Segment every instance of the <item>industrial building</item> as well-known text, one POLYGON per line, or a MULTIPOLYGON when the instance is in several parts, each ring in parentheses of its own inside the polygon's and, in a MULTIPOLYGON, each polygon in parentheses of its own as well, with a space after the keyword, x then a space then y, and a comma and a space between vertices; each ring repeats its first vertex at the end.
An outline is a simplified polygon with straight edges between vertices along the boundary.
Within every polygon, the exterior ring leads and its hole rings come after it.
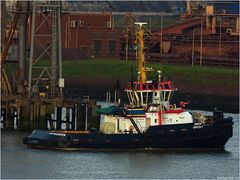
MULTIPOLYGON (((92 14, 86 14, 69 13, 61 15, 61 28, 62 50, 63 60, 77 60, 85 58, 102 57, 115 58, 119 58, 120 40, 121 35, 121 31, 117 29, 113 29, 111 25, 112 21, 111 20, 112 16, 110 13, 92 14)), ((36 17, 36 24, 39 28, 36 34, 47 34, 49 30, 50 23, 50 17, 45 23, 41 23, 46 16, 47 18, 47 13, 43 14, 38 14, 36 17)), ((42 36, 36 40, 40 43, 36 44, 36 53, 38 54, 42 52, 41 48, 37 48, 40 47, 40 44, 48 47, 52 37, 46 36, 42 36)), ((48 58, 45 54, 44 58, 48 58)))
POLYGON ((218 66, 218 65, 238 67, 239 61, 239 2, 228 2, 212 2, 208 3, 204 6, 204 11, 200 16, 198 12, 203 9, 203 7, 199 5, 193 9, 196 14, 192 14, 188 16, 185 15, 183 20, 176 24, 153 32, 156 38, 150 38, 149 42, 148 57, 149 60, 172 63, 199 64, 218 66))
MULTIPOLYGON (((187 6, 186 13, 180 15, 181 19, 173 25, 156 29, 145 29, 146 52, 148 60, 153 61, 159 61, 169 63, 200 64, 200 58, 204 65, 217 65, 238 66, 239 51, 239 47, 238 43, 239 39, 239 2, 235 1, 228 2, 224 1, 220 1, 208 2, 204 4, 196 3, 198 1, 187 1, 187 6)), ((101 12, 97 13, 85 12, 62 12, 61 17, 61 39, 63 60, 79 60, 97 57, 106 58, 136 59, 136 53, 134 48, 135 36, 135 31, 134 22, 138 21, 140 17, 148 13, 119 13, 101 12), (120 27, 115 24, 122 20, 122 26, 120 27), (120 20, 117 20, 116 16, 121 16, 120 20)), ((36 56, 40 55, 44 60, 49 58, 46 49, 50 50, 48 46, 51 41, 51 37, 46 34, 50 34, 49 27, 51 24, 51 20, 48 16, 49 12, 46 8, 43 13, 36 13, 36 26, 39 26, 35 40, 35 50, 34 52, 36 56)), ((9 55, 9 59, 16 59, 17 43, 10 48, 9 55)), ((160 13, 156 17, 161 21, 168 21, 168 17, 160 13)), ((28 47, 30 44, 30 33, 28 33, 28 47)), ((154 16, 154 13, 149 13, 150 19, 154 16)), ((29 20, 28 26, 30 31, 31 24, 29 20)), ((17 39, 18 32, 14 37, 17 39)), ((153 22, 147 21, 150 25, 153 22)))

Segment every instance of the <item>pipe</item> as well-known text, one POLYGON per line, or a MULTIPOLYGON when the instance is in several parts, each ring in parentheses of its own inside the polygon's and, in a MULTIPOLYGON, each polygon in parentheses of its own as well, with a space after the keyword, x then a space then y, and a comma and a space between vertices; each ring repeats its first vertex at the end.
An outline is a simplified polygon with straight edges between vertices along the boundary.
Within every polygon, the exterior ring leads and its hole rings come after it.
POLYGON ((161 55, 162 53, 163 44, 162 46, 163 41, 163 34, 162 29, 163 31, 162 27, 163 29, 162 25, 163 27, 163 16, 161 14, 161 40, 160 47, 160 51, 161 55))
POLYGON ((32 14, 31 35, 30 50, 29 66, 28 81, 28 99, 32 98, 31 97, 31 87, 32 89, 31 85, 32 75, 33 57, 34 45, 34 41, 35 25, 35 14, 36 8, 34 0, 32 3, 32 14))

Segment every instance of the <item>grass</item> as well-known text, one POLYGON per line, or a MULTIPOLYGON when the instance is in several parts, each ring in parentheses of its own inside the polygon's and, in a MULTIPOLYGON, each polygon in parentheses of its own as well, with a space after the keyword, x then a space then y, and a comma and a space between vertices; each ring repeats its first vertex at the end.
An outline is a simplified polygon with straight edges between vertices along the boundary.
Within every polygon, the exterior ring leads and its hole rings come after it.
POLYGON ((90 59, 92 60, 72 61, 67 61, 63 62, 63 75, 66 76, 84 76, 92 78, 118 78, 125 79, 130 77, 130 70, 131 66, 135 67, 135 62, 133 61, 126 62, 118 60, 110 60, 94 59, 90 59))
MULTIPOLYGON (((63 76, 80 76, 88 78, 92 78, 115 79, 120 78, 118 79, 129 80, 131 73, 130 69, 133 67, 135 78, 136 76, 136 61, 113 60, 113 59, 109 60, 99 59, 89 59, 91 60, 71 61, 63 61, 63 76)), ((147 66, 155 69, 155 76, 156 74, 156 70, 162 70, 163 74, 171 79, 176 81, 180 81, 186 83, 191 83, 195 82, 202 83, 221 83, 232 84, 238 83, 238 76, 239 74, 238 69, 231 69, 200 66, 196 66, 192 67, 191 66, 171 65, 164 65, 157 63, 152 63, 146 62, 147 66)), ((150 74, 153 78, 154 75, 150 74)))
MULTIPOLYGON (((238 85, 239 81, 239 73, 238 69, 222 68, 217 67, 195 66, 193 67, 185 65, 170 65, 155 63, 146 62, 147 67, 153 67, 155 71, 147 76, 151 79, 156 76, 156 71, 161 70, 164 76, 171 80, 175 83, 190 84, 196 83, 204 85, 212 84, 210 85, 219 84, 234 86, 238 85)), ((63 77, 84 77, 87 79, 95 79, 114 80, 118 79, 128 81, 131 75, 131 67, 133 68, 133 72, 136 79, 137 73, 137 65, 136 61, 127 61, 116 59, 95 59, 80 60, 78 61, 75 60, 71 61, 63 61, 63 77)), ((49 62, 45 61, 41 61, 38 65, 45 65, 49 62)))

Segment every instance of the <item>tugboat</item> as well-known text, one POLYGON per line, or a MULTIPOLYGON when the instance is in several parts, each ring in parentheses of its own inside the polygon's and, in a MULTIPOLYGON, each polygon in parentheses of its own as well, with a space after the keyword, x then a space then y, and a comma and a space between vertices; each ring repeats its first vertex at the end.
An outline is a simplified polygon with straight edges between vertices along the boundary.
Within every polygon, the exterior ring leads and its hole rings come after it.
POLYGON ((130 82, 125 91, 129 100, 129 104, 122 106, 112 106, 108 108, 97 110, 101 115, 99 131, 89 131, 43 130, 34 130, 30 136, 23 138, 23 144, 33 148, 55 149, 68 150, 93 149, 140 149, 189 148, 204 149, 208 148, 218 149, 222 149, 232 135, 233 131, 233 124, 232 117, 223 118, 223 112, 215 109, 212 116, 205 116, 198 112, 190 112, 185 110, 185 106, 190 102, 180 102, 178 107, 171 104, 171 99, 174 93, 175 89, 171 81, 162 81, 161 71, 158 71, 158 80, 155 81, 147 80, 147 72, 152 71, 154 69, 145 67, 143 33, 143 23, 138 23, 138 29, 137 37, 138 45, 138 80, 134 82, 130 82))

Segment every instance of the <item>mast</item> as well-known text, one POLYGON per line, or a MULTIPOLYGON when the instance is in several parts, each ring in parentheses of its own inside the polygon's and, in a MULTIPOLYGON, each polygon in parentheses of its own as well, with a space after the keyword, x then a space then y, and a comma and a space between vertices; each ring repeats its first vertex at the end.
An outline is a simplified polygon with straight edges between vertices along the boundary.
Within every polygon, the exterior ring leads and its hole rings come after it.
POLYGON ((144 50, 143 34, 144 32, 142 25, 146 24, 148 23, 143 23, 137 22, 139 23, 134 23, 138 25, 137 39, 138 41, 138 58, 139 56, 138 63, 139 76, 139 80, 141 83, 145 83, 147 79, 145 63, 144 50))

